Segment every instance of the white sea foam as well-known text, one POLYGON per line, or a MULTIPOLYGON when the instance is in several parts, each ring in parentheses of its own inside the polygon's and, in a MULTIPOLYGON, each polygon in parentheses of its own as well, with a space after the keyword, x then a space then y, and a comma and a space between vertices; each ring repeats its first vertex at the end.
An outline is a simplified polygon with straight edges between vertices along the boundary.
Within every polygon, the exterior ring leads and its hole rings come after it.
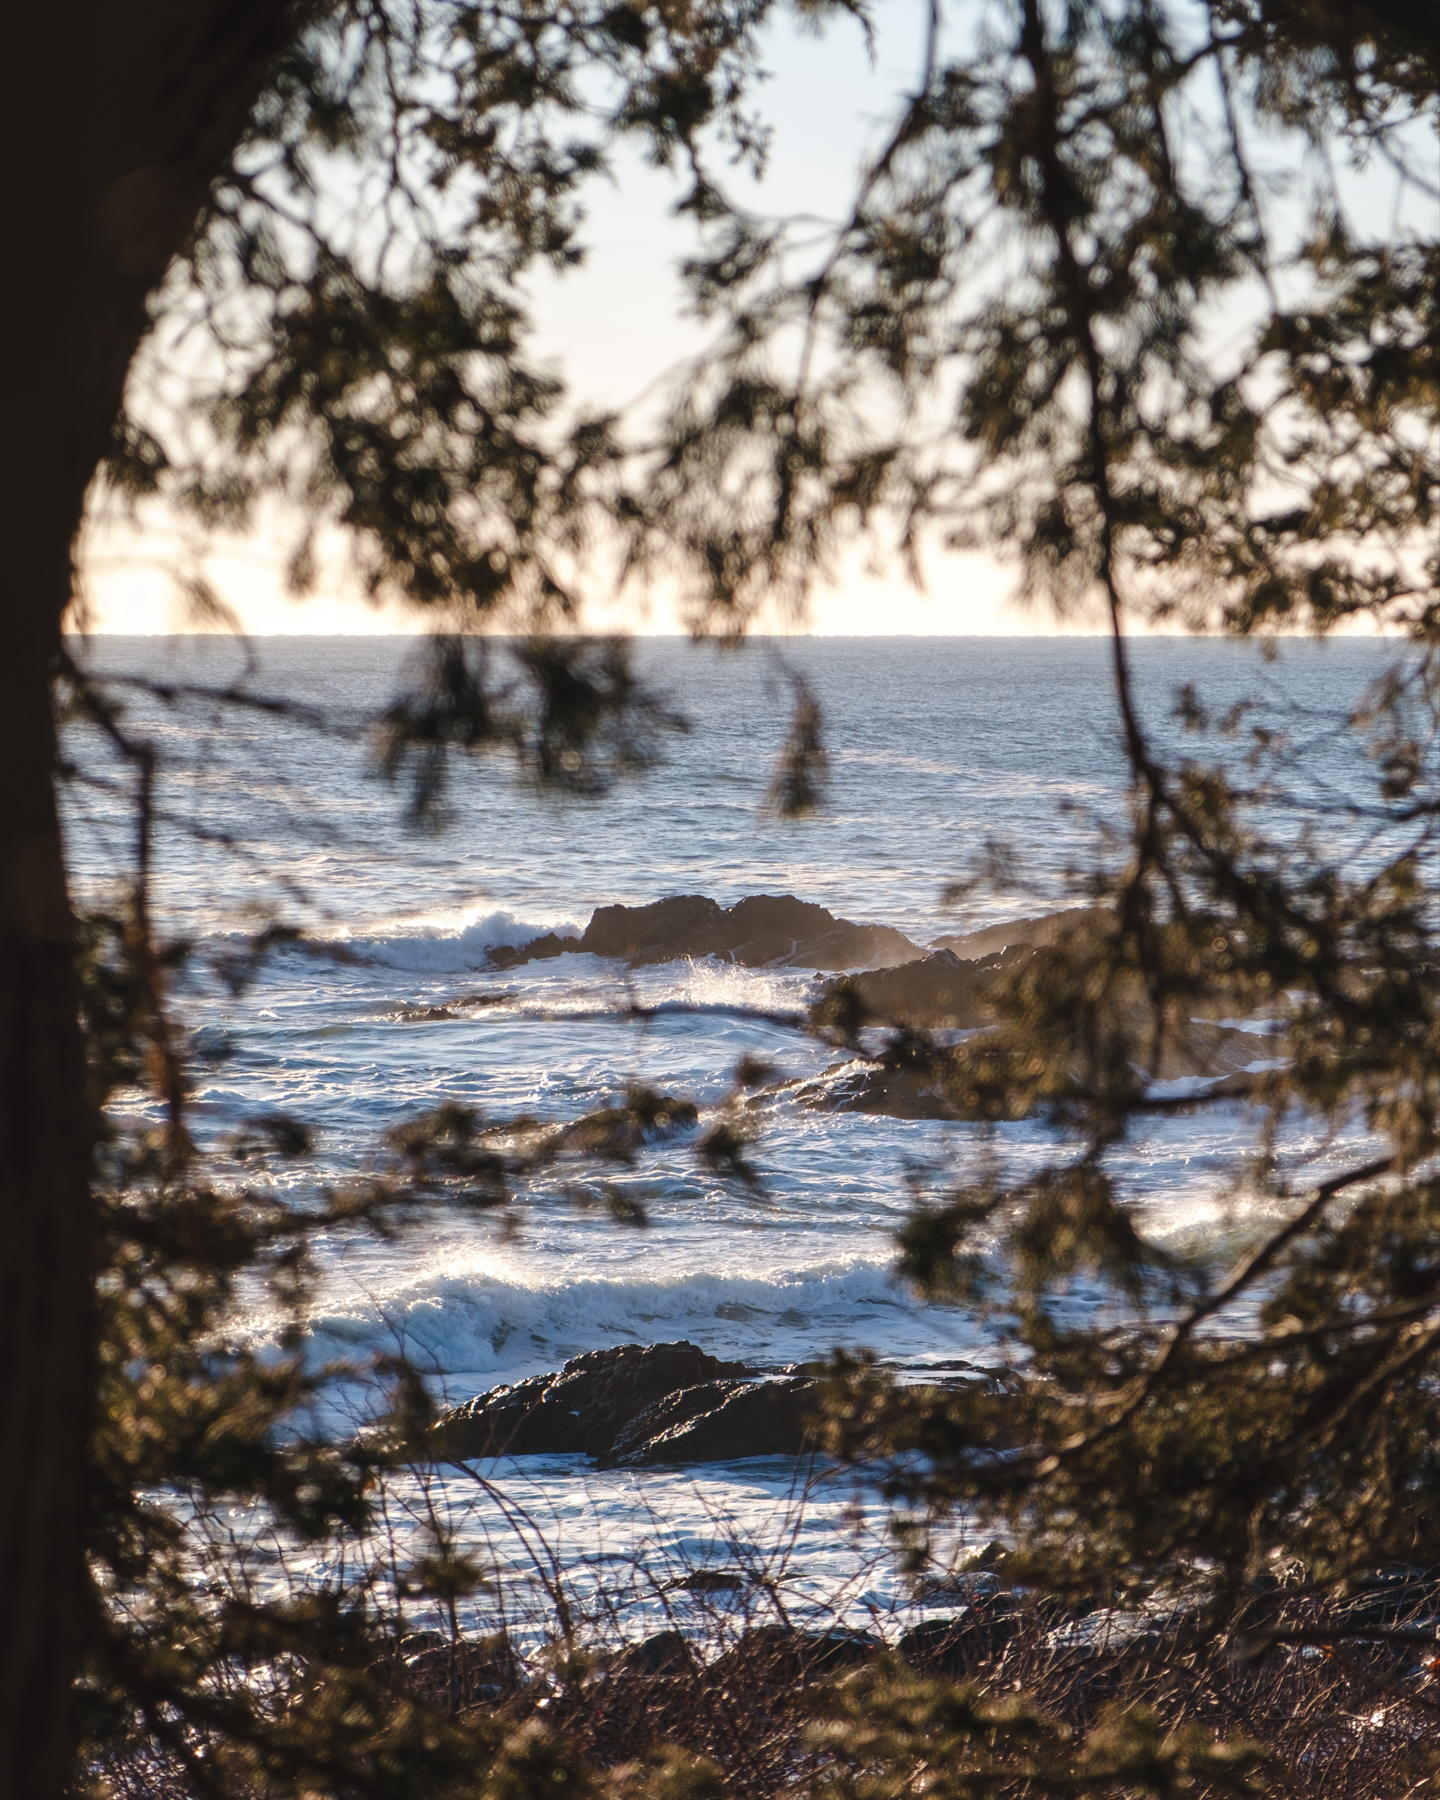
POLYGON ((892 1277, 889 1256, 842 1258, 751 1274, 722 1269, 584 1277, 569 1268, 529 1281, 518 1268, 492 1273, 480 1266, 425 1269, 386 1289, 365 1290, 337 1278, 309 1323, 310 1346, 316 1361, 353 1360, 402 1351, 445 1392, 462 1396, 504 1380, 556 1368, 576 1354, 618 1343, 690 1339, 716 1355, 780 1364, 805 1359, 835 1343, 870 1343, 895 1356, 960 1355, 980 1342, 979 1333, 961 1315, 918 1305, 892 1277))
POLYGON ((419 920, 398 922, 386 929, 355 933, 339 940, 348 954, 379 965, 408 972, 431 974, 466 973, 486 967, 490 950, 502 947, 519 947, 548 932, 578 936, 585 927, 572 919, 542 919, 522 917, 507 909, 497 909, 457 920, 419 920))
MULTIPOLYGON (((292 1176, 300 1184, 350 1172, 405 1114, 454 1099, 496 1119, 522 1112, 562 1120, 610 1103, 634 1079, 690 1095, 708 1110, 728 1097, 741 1055, 760 1055, 794 1083, 752 1114, 763 1196, 718 1178, 683 1140, 655 1146, 605 1178, 649 1210, 651 1230, 632 1233, 566 1199, 569 1166, 540 1175, 516 1198, 521 1242, 501 1243, 491 1220, 442 1209, 396 1240, 333 1239, 316 1246, 323 1277, 309 1326, 314 1360, 362 1361, 402 1346, 455 1399, 613 1343, 688 1338, 716 1354, 775 1364, 812 1358, 843 1342, 909 1361, 997 1357, 1002 1322, 920 1305, 888 1274, 912 1176, 937 1194, 974 1177, 990 1154, 1017 1180, 1056 1151, 1040 1122, 981 1127, 825 1111, 795 1101, 838 1054, 773 1017, 803 1008, 811 972, 680 961, 635 971, 576 955, 527 964, 497 980, 476 980, 493 949, 580 926, 595 903, 645 904, 667 894, 793 893, 843 916, 892 924, 920 942, 1073 903, 1066 872, 1092 860, 1091 810, 1124 818, 1125 764, 1116 749, 1105 643, 948 641, 817 640, 802 649, 829 720, 833 777, 828 810, 800 829, 762 811, 769 766, 756 733, 772 716, 762 661, 730 657, 697 673, 689 646, 653 644, 643 651, 661 685, 681 686, 698 727, 647 780, 604 804, 543 808, 529 791, 457 765, 450 830, 424 841, 406 829, 401 799, 378 788, 360 739, 324 745, 280 718, 260 737, 199 711, 179 729, 172 706, 142 716, 166 743, 166 779, 192 788, 213 838, 164 829, 156 843, 157 915, 189 939, 221 940, 262 902, 327 939, 335 955, 276 954, 242 993, 182 975, 176 1004, 204 1061, 192 1109, 197 1128, 220 1136, 258 1108, 292 1111, 317 1129, 317 1160, 292 1176), (948 911, 939 895, 976 845, 995 835, 1016 845, 1018 887, 948 911), (489 1005, 462 1004, 480 986, 489 1005)), ((1236 1170, 1256 1123, 1238 1104, 1156 1118, 1114 1153, 1119 1188, 1147 1233, 1183 1254, 1226 1260, 1274 1205, 1236 1170)), ((522 1459, 505 1483, 533 1482, 580 1559, 655 1541, 655 1515, 698 1554, 730 1555, 706 1508, 743 1520, 754 1544, 777 1539, 768 1477, 567 1472, 563 1459, 522 1459)), ((394 694, 396 645, 382 640, 263 644, 270 687, 374 717, 394 694)), ((1193 678, 1218 717, 1248 693, 1262 669, 1244 646, 1147 640, 1134 647, 1140 700, 1167 750, 1172 684, 1193 678)), ((1341 712, 1381 666, 1383 648, 1353 642, 1283 647, 1286 687, 1313 716, 1341 712)), ((66 825, 78 891, 107 894, 131 825, 120 800, 71 784, 66 825)), ((1287 1166, 1298 1184, 1321 1178, 1363 1139, 1363 1122, 1338 1140, 1295 1118, 1283 1135, 1287 1166)), ((838 1580, 849 1537, 821 1509, 815 1535, 795 1539, 797 1568, 838 1580)), ((1316 741, 1311 772, 1327 793, 1355 791, 1358 767, 1343 739, 1316 741)), ((158 646, 140 641, 106 651, 116 666, 151 669, 158 646)), ((256 1313, 249 1341, 275 1343, 276 1318, 256 1313)), ((1076 1314, 1096 1298, 1077 1282, 1076 1314)))

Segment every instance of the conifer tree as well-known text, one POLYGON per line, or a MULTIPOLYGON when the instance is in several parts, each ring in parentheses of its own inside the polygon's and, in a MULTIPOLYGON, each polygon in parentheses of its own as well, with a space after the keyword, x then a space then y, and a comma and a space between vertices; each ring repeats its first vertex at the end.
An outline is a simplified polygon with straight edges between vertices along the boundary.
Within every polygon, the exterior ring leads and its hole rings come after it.
MULTIPOLYGON (((184 1534, 154 1491, 245 1495, 295 1535, 361 1529, 370 1470, 276 1435, 306 1393, 303 1375, 205 1347, 243 1269, 304 1298, 303 1220, 211 1182, 189 1147, 143 875, 125 915, 89 923, 78 966, 55 809, 53 679, 86 493, 162 494, 211 524, 240 524, 271 496, 351 534, 366 580, 454 619, 571 623, 586 557, 605 533, 689 579, 698 624, 739 633, 767 595, 802 596, 856 532, 885 527, 917 565, 935 540, 1011 547, 1030 593, 1065 612, 1097 604, 1111 627, 1120 730, 1133 778, 1124 850, 1093 873, 1100 919, 1033 957, 998 994, 996 1028, 955 1051, 909 1035, 887 1054, 926 1060, 977 1118, 1038 1111, 1067 1129, 1074 1152, 1022 1183, 967 1179, 912 1221, 906 1270, 932 1293, 971 1296, 997 1277, 1030 1355, 1019 1399, 896 1396, 867 1368, 846 1374, 830 1413, 836 1446, 893 1452, 896 1497, 1004 1519, 1024 1581, 1069 1599, 1137 1590, 1163 1572, 1203 1587, 1210 1619, 1262 1647, 1320 1629, 1263 1597, 1278 1558, 1299 1558, 1303 1599, 1324 1598, 1374 1562, 1435 1562, 1437 980, 1433 920, 1437 428, 1436 35, 1406 0, 1213 0, 933 9, 920 79, 824 258, 797 265, 786 230, 730 204, 705 149, 757 150, 748 92, 766 6, 283 5, 102 7, 26 8, 12 30, 12 255, 20 272, 6 477, 10 653, 0 663, 0 961, 1 1427, 22 1478, 0 1487, 0 1787, 28 1797, 103 1778, 104 1745, 145 1745, 200 1792, 537 1792, 597 1779, 554 1732, 459 1726, 387 1685, 362 1612, 256 1602, 236 1584, 211 1608, 186 1587, 184 1534), (1165 764, 1136 702, 1124 640, 1137 616, 1247 632, 1378 619, 1409 651, 1356 730, 1378 773, 1366 856, 1350 865, 1273 840, 1246 792, 1212 763, 1165 764), (689 271, 723 348, 680 397, 659 450, 626 446, 616 422, 578 416, 527 358, 518 276, 576 255, 578 189, 626 132, 682 171, 706 244, 689 271), (1137 1230, 1110 1159, 1136 1121, 1182 1104, 1155 1077, 1197 1018, 1264 1012, 1278 1023, 1284 1066, 1184 1097, 1185 1106, 1250 1101, 1278 1222, 1226 1277, 1169 1268, 1137 1230), (1292 1192, 1273 1128, 1297 1107, 1336 1121, 1357 1108, 1375 1142, 1320 1188, 1292 1192), (1063 1330, 1052 1299, 1077 1270, 1114 1285, 1141 1321, 1120 1334, 1063 1330), (141 1071, 170 1108, 158 1138, 123 1142, 102 1122, 107 1092, 141 1071), (199 340, 188 418, 161 417, 153 376, 199 340), (1352 184, 1384 169, 1401 195, 1380 235, 1352 184)), ((1137 1729, 1074 1748, 1032 1715, 900 1685, 842 1705, 830 1740, 841 1785, 907 1786, 923 1743, 942 1733, 960 1792, 1175 1792, 1245 1783, 1249 1764, 1137 1729)), ((589 782, 633 759, 634 691, 620 665, 536 646, 536 772, 589 782)), ((382 1224, 439 1182, 490 1204, 512 1173, 455 1113, 394 1142, 374 1183, 333 1205, 382 1224)), ((472 665, 443 645, 435 693, 390 720, 392 758, 414 757, 421 802, 445 751, 516 739, 472 665)), ((134 758, 144 826, 147 753, 78 676, 68 689, 134 758)), ((674 1757, 643 1777, 660 1793, 708 1790, 714 1773, 674 1757)), ((800 720, 783 791, 809 797, 819 733, 800 720)), ((453 1597, 475 1573, 442 1542, 419 1578, 453 1597)), ((246 1154, 293 1153, 304 1133, 273 1119, 246 1154)), ((396 1417, 424 1407, 401 1371, 396 1417)), ((315 549, 302 537, 292 571, 303 588, 315 549)))

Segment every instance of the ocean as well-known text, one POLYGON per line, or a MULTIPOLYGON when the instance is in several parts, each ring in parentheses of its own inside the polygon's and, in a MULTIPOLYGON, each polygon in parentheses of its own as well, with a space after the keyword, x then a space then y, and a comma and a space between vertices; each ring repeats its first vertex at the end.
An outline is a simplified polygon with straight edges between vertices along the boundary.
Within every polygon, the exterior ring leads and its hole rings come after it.
MULTIPOLYGON (((552 930, 580 932, 597 906, 703 893, 726 905, 753 894, 793 894, 849 919, 896 926, 917 943, 1073 903, 1074 883, 1125 820, 1108 644, 1098 639, 783 639, 729 653, 658 638, 636 643, 639 668, 691 720, 658 767, 598 800, 553 801, 520 783, 503 755, 455 764, 443 831, 407 824, 404 792, 376 775, 370 724, 402 684, 414 641, 382 638, 259 639, 245 689, 293 703, 285 715, 216 698, 246 667, 242 647, 222 638, 99 638, 80 648, 88 668, 121 681, 129 727, 160 750, 154 908, 162 931, 193 946, 173 993, 194 1072, 191 1128, 215 1144, 249 1115, 283 1109, 317 1130, 315 1161, 277 1180, 309 1185, 360 1170, 386 1130, 416 1111, 454 1099, 490 1115, 562 1120, 610 1103, 636 1079, 719 1106, 741 1055, 762 1056, 782 1079, 818 1077, 838 1056, 768 1014, 798 1012, 815 992, 814 972, 684 960, 633 971, 578 953, 497 971, 488 953, 552 930), (763 806, 798 672, 824 706, 831 775, 822 813, 787 824, 763 806), (238 996, 216 973, 267 919, 300 927, 306 941, 273 954, 238 996), (944 894, 988 858, 1002 873, 959 903, 944 894)), ((683 1144, 658 1145, 612 1178, 651 1221, 640 1231, 576 1204, 565 1171, 540 1174, 520 1195, 508 1225, 439 1209, 397 1242, 338 1237, 317 1246, 324 1280, 307 1322, 307 1350, 321 1361, 407 1353, 442 1400, 459 1400, 607 1345, 687 1339, 718 1355, 779 1366, 862 1345, 914 1372, 943 1361, 1004 1359, 1003 1323, 921 1303, 895 1279, 893 1236, 919 1187, 937 1190, 988 1155, 1010 1170, 1037 1164, 1054 1147, 1037 1125, 972 1126, 811 1110, 781 1096, 761 1111, 760 1192, 704 1173, 683 1144)), ((519 1583, 535 1568, 535 1547, 505 1524, 505 1506, 523 1506, 578 1588, 604 1598, 631 1635, 655 1614, 657 1564, 752 1563, 806 1604, 871 1622, 914 1606, 884 1556, 883 1510, 849 1478, 764 1459, 686 1471, 589 1471, 578 1458, 522 1458, 444 1487, 443 1500, 519 1583)), ((1273 659, 1247 644, 1154 637, 1132 645, 1141 709, 1167 753, 1215 752, 1246 779, 1247 699, 1286 726, 1288 787, 1266 803, 1276 835, 1299 834, 1307 805, 1321 854, 1364 856, 1364 841, 1344 810, 1366 775, 1352 737, 1335 729, 1394 650, 1372 640, 1282 641, 1273 659), (1185 684, 1240 730, 1189 743, 1174 708, 1185 684)), ((1126 1144, 1118 1162, 1128 1200, 1160 1240, 1218 1257, 1265 1205, 1234 1180, 1251 1125, 1239 1108, 1167 1121, 1126 1144)), ((124 881, 133 845, 130 774, 91 728, 71 727, 66 843, 78 897, 101 901, 124 881)), ((364 1384, 343 1383, 316 1428, 341 1435, 364 1418, 364 1384)), ((1297 1163, 1322 1168, 1344 1148, 1298 1120, 1286 1143, 1297 1163)), ((232 1321, 236 1337, 265 1344, 278 1323, 259 1297, 232 1321)))

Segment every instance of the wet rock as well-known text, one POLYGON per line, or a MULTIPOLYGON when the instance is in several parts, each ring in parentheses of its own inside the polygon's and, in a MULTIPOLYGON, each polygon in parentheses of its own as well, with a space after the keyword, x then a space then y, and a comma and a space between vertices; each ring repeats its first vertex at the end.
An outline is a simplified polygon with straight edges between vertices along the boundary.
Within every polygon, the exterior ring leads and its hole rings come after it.
POLYGON ((1021 1603, 1014 1595, 1001 1594, 977 1599, 948 1617, 923 1621, 902 1635, 897 1644, 898 1653, 917 1670, 961 1680, 982 1664, 994 1659, 1017 1634, 1020 1628, 1021 1603))
POLYGON ((918 1672, 941 1675, 953 1679, 963 1678, 978 1662, 978 1640, 973 1620, 967 1612, 943 1618, 925 1620, 902 1634, 896 1646, 899 1655, 918 1672))
POLYGON ((642 907, 609 906, 597 909, 579 944, 583 951, 640 965, 713 954, 753 968, 774 963, 825 970, 888 965, 913 959, 919 948, 894 928, 839 919, 823 907, 788 896, 751 896, 725 910, 707 896, 676 896, 642 907))
POLYGON ((505 1454, 583 1453, 603 1459, 626 1424, 658 1401, 685 1388, 750 1372, 744 1364, 722 1362, 687 1342, 647 1346, 625 1345, 572 1358, 560 1371, 491 1390, 444 1415, 429 1432, 426 1453, 440 1458, 461 1460, 505 1454))
POLYGON ((747 1584, 747 1578, 741 1573, 724 1570, 695 1570, 664 1584, 666 1591, 679 1591, 697 1593, 734 1592, 743 1589, 747 1584))
POLYGON ((443 1707, 493 1703, 516 1691, 522 1681, 522 1665, 504 1634, 476 1640, 452 1640, 435 1631, 411 1634, 399 1644, 399 1655, 383 1658, 371 1666, 370 1673, 391 1689, 443 1707))
POLYGON ((677 1394, 681 1416, 666 1423, 671 1414, 658 1407, 652 1422, 660 1428, 641 1438, 645 1422, 638 1421, 625 1452, 610 1456, 615 1466, 645 1466, 693 1462, 726 1461, 762 1455, 800 1455, 812 1439, 808 1424, 820 1383, 800 1376, 774 1379, 713 1383, 694 1401, 677 1394))
POLYGON ((991 1022, 983 1001, 1000 974, 1032 955, 1029 945, 1018 944, 1002 952, 976 960, 966 960, 947 949, 893 967, 868 970, 849 978, 861 1002, 862 1022, 927 1029, 945 1028, 972 1029, 991 1022))
POLYGON ((744 1380, 731 1378, 702 1383, 665 1395, 640 1412, 621 1428, 603 1459, 608 1464, 620 1465, 648 1461, 645 1452, 652 1441, 679 1430, 722 1405, 730 1394, 749 1385, 744 1380))
POLYGON ((572 935, 563 936, 547 933, 521 946, 498 946, 489 951, 488 960, 491 967, 502 970, 535 960, 548 959, 580 950, 582 941, 572 935))
POLYGON ((757 896, 744 899, 726 913, 726 928, 714 952, 750 967, 779 963, 825 970, 887 965, 910 957, 916 947, 902 933, 887 926, 860 924, 835 917, 822 907, 787 896, 757 896))
POLYGON ((964 934, 948 934, 932 941, 931 950, 949 950, 965 960, 987 958, 1010 947, 1022 945, 1033 947, 1053 943, 1063 932, 1090 921, 1098 922, 1105 917, 1105 909, 1096 907, 1075 907, 1046 915, 1009 921, 964 934))
POLYGON ((605 1466, 643 1466, 803 1453, 809 1442, 808 1418, 819 1382, 790 1374, 763 1378, 743 1363, 724 1362, 684 1342, 646 1347, 628 1345, 575 1357, 559 1372, 496 1388, 447 1413, 430 1429, 423 1447, 426 1457, 460 1461, 499 1455, 583 1453, 605 1466))
POLYGON ((973 1116, 953 1099, 936 1073, 911 1067, 853 1063, 831 1065, 817 1080, 794 1084, 790 1091, 798 1104, 815 1110, 854 1112, 905 1119, 960 1120, 973 1116))
POLYGON ((663 1630, 625 1648, 613 1664, 614 1669, 625 1673, 652 1676, 670 1676, 687 1674, 696 1667, 694 1654, 688 1640, 676 1629, 663 1630))
POLYGON ((818 1678, 870 1661, 885 1649, 884 1641, 871 1633, 839 1627, 824 1631, 801 1631, 781 1623, 747 1629, 733 1647, 714 1660, 705 1671, 710 1682, 789 1682, 818 1678))

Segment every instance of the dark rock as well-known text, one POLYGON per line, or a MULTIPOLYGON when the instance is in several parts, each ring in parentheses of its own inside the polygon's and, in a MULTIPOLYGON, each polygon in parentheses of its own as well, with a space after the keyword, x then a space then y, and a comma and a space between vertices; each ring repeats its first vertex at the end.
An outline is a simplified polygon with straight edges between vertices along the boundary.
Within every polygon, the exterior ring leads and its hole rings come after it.
POLYGON ((626 1160, 644 1146, 696 1127, 699 1119, 698 1107, 689 1100, 648 1090, 632 1089, 626 1106, 601 1109, 577 1119, 564 1128, 561 1140, 565 1149, 572 1153, 626 1160))
POLYGON ((793 1095, 798 1104, 817 1110, 860 1113, 906 1119, 962 1120, 976 1115, 955 1101, 936 1072, 901 1066, 845 1063, 833 1065, 816 1080, 793 1085, 793 1095))
POLYGON ((1019 1631, 1021 1603, 1015 1596, 1004 1594, 977 1600, 947 1618, 925 1621, 903 1634, 896 1646, 901 1656, 917 1670, 960 1679, 1001 1652, 1019 1631))
POLYGON ((1017 945, 1035 946, 1053 943, 1063 932, 1090 921, 1098 922, 1105 917, 1105 909, 1096 907, 1077 907, 1042 916, 1009 921, 968 933, 946 935, 932 941, 931 950, 947 949, 966 960, 985 958, 1017 945))
POLYGON ((884 1641, 868 1632, 838 1628, 826 1632, 806 1634, 805 1661, 810 1672, 823 1675, 842 1669, 858 1666, 871 1661, 885 1649, 884 1641))
POLYGON ((455 1461, 502 1454, 581 1453, 604 1458, 620 1432, 634 1417, 670 1394, 714 1380, 748 1373, 746 1365, 720 1361, 687 1342, 650 1346, 624 1345, 575 1357, 560 1371, 489 1391, 444 1415, 432 1428, 426 1448, 431 1455, 455 1461))
POLYGON ((903 1633, 896 1646, 899 1655, 918 1672, 945 1676, 954 1679, 963 1678, 978 1662, 978 1640, 973 1621, 967 1612, 945 1618, 926 1620, 903 1633))
POLYGON ((807 1422, 820 1384, 812 1379, 787 1377, 758 1381, 716 1382, 706 1394, 702 1411, 684 1407, 688 1415, 611 1458, 615 1466, 641 1466, 702 1461, 726 1461, 761 1455, 800 1455, 811 1438, 807 1422))
POLYGON ((520 1687, 523 1667, 504 1634, 483 1639, 453 1641, 436 1631, 411 1634, 399 1644, 400 1657, 387 1657, 372 1665, 370 1672, 392 1690, 406 1693, 434 1705, 459 1706, 495 1702, 520 1687))
POLYGON ((738 1572, 720 1570, 696 1570, 665 1583, 666 1590, 705 1593, 739 1591, 747 1585, 746 1577, 738 1572))
POLYGON ((619 905, 597 908, 581 940, 582 951, 635 964, 659 962, 687 956, 706 955, 723 930, 724 914, 717 902, 704 896, 677 896, 635 909, 619 905))
POLYGON ((949 950, 940 950, 927 957, 882 969, 868 970, 849 978, 860 999, 863 1022, 918 1027, 972 1029, 991 1022, 983 1001, 1000 974, 1032 955, 1030 946, 1018 945, 998 954, 967 962, 949 950))
POLYGON ((667 1394, 640 1412, 620 1429, 603 1459, 607 1464, 622 1464, 632 1459, 645 1461, 644 1451, 651 1441, 690 1423, 720 1406, 730 1393, 748 1385, 744 1380, 734 1378, 701 1383, 667 1394))
POLYGON ((885 926, 860 924, 837 918, 826 909, 790 896, 749 896, 727 910, 705 896, 677 896, 642 907, 607 906, 596 910, 579 945, 584 951, 641 965, 713 954, 751 967, 775 963, 826 970, 888 965, 912 959, 918 948, 900 932, 885 926))
POLYGON ((522 946, 497 946, 488 953, 490 967, 503 970, 534 960, 549 959, 581 949, 581 939, 569 935, 562 937, 548 932, 522 946))
POLYGON ((756 896, 741 900, 725 914, 726 926, 713 951, 747 966, 761 966, 777 962, 825 970, 887 965, 908 958, 916 947, 903 934, 889 927, 856 923, 834 917, 826 908, 788 896, 756 896))
POLYGON ((885 1649, 883 1641, 869 1632, 839 1628, 815 1632, 800 1631, 788 1625, 776 1624, 747 1629, 732 1648, 713 1661, 705 1672, 711 1682, 789 1682, 816 1678, 870 1661, 885 1649))
POLYGON ((694 1654, 688 1641, 678 1630, 663 1630, 625 1648, 612 1666, 617 1670, 632 1674, 659 1676, 683 1675, 697 1667, 694 1654))

